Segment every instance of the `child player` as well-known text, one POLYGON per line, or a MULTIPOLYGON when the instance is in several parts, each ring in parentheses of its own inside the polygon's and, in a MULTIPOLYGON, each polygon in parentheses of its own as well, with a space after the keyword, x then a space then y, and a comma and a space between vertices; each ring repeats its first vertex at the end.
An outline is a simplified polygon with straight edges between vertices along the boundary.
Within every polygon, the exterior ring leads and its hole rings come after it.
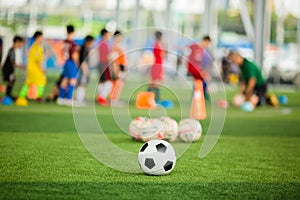
POLYGON ((18 49, 22 48, 24 44, 24 40, 23 38, 19 36, 15 36, 13 39, 13 45, 9 50, 5 61, 2 70, 3 78, 4 82, 7 82, 6 91, 6 96, 10 97, 12 100, 16 100, 16 98, 12 96, 12 93, 13 87, 15 83, 15 76, 14 72, 15 68, 19 68, 24 69, 27 67, 25 65, 21 65, 16 63, 16 59, 15 50, 18 49))
POLYGON ((211 40, 209 36, 204 36, 201 41, 200 43, 194 43, 189 46, 190 52, 191 52, 188 58, 188 72, 192 75, 195 80, 202 80, 204 85, 204 91, 205 93, 206 86, 205 82, 204 82, 207 77, 207 75, 206 73, 201 66, 202 60, 204 56, 205 50, 210 46, 211 40))
POLYGON ((100 76, 100 78, 98 88, 98 94, 97 101, 100 105, 107 106, 109 105, 107 98, 109 95, 111 91, 112 87, 111 76, 109 66, 109 55, 110 51, 109 46, 107 40, 109 39, 110 35, 110 34, 106 29, 102 29, 101 32, 101 36, 102 38, 100 42, 99 49, 99 63, 98 68, 100 76))
POLYGON ((112 106, 122 106, 122 102, 120 102, 120 97, 122 90, 124 86, 124 81, 122 76, 125 71, 126 65, 127 65, 126 56, 123 49, 121 48, 120 44, 122 41, 122 33, 118 30, 114 33, 113 40, 114 38, 113 43, 111 51, 111 60, 113 71, 112 69, 113 88, 111 92, 111 96, 110 97, 112 106))
POLYGON ((27 74, 26 78, 25 83, 21 89, 18 99, 16 101, 16 105, 26 106, 28 103, 26 99, 27 94, 29 87, 29 86, 33 85, 37 86, 37 101, 42 101, 42 98, 44 91, 46 83, 46 79, 45 70, 43 67, 43 58, 44 54, 43 45, 43 33, 39 31, 36 31, 33 36, 34 40, 33 44, 30 48, 28 56, 28 63, 27 74))
POLYGON ((160 103, 160 84, 162 81, 164 76, 163 61, 164 58, 166 53, 163 49, 162 44, 162 36, 163 36, 162 32, 156 30, 155 35, 156 40, 153 47, 154 61, 154 63, 151 68, 151 82, 149 86, 148 91, 153 91, 155 95, 155 99, 156 103, 160 103))
POLYGON ((78 46, 74 43, 73 39, 75 34, 75 31, 74 26, 68 24, 67 29, 67 38, 64 42, 64 48, 63 46, 64 53, 66 60, 64 67, 63 66, 62 80, 59 87, 59 97, 57 100, 57 104, 60 105, 72 105, 72 97, 74 88, 76 84, 77 75, 78 71, 78 63, 79 57, 78 46))
POLYGON ((86 96, 86 85, 88 84, 89 78, 89 63, 88 56, 90 52, 90 50, 94 43, 94 38, 90 35, 89 35, 85 37, 85 39, 84 44, 81 46, 79 56, 79 61, 80 71, 78 79, 76 95, 76 98, 77 102, 81 104, 85 102, 84 101, 86 96))
POLYGON ((202 69, 201 64, 205 51, 209 46, 211 42, 211 40, 209 36, 204 36, 201 41, 200 43, 194 43, 189 46, 190 52, 191 52, 188 58, 188 64, 187 62, 188 71, 193 77, 195 82, 193 96, 190 113, 190 118, 198 119, 202 119, 201 120, 206 118, 206 112, 204 96, 205 94, 205 79, 207 79, 207 75, 205 71, 202 69))

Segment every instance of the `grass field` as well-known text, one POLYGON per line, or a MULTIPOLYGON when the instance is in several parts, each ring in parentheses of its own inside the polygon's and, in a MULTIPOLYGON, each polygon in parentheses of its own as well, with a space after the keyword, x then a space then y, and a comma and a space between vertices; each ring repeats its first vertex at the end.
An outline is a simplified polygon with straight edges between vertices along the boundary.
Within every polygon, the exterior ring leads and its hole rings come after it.
MULTIPOLYGON (((204 159, 198 159, 199 151, 204 138, 194 144, 178 159, 175 169, 169 176, 151 176, 119 172, 104 165, 90 155, 81 142, 75 128, 71 107, 58 107, 55 103, 45 104, 30 103, 29 107, 10 107, 0 106, 0 199, 7 199, 150 199, 300 199, 300 92, 290 92, 285 94, 289 97, 289 104, 278 108, 265 107, 258 109, 252 113, 245 113, 236 108, 230 107, 227 111, 226 120, 222 134, 217 144, 211 153, 204 159)), ((115 124, 111 115, 111 108, 96 106, 97 116, 109 138, 115 145, 137 153, 142 143, 132 141, 128 136, 121 132, 115 124)), ((169 111, 169 115, 177 120, 181 119, 178 107, 169 111)), ((130 109, 131 115, 136 116, 146 114, 142 111, 136 110, 131 102, 130 109)), ((205 135, 210 120, 202 121, 205 135)), ((227 97, 231 97, 234 91, 230 91, 227 97)))

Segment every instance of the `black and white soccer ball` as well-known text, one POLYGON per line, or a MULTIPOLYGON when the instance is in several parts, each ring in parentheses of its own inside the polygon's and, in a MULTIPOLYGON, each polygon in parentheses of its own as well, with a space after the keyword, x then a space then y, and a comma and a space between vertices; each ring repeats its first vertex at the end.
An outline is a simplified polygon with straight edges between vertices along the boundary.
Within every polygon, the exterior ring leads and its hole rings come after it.
POLYGON ((140 150, 138 157, 139 164, 143 172, 150 175, 163 175, 168 174, 174 169, 176 162, 176 156, 175 151, 171 144, 166 141, 162 140, 151 140, 143 144, 140 150))

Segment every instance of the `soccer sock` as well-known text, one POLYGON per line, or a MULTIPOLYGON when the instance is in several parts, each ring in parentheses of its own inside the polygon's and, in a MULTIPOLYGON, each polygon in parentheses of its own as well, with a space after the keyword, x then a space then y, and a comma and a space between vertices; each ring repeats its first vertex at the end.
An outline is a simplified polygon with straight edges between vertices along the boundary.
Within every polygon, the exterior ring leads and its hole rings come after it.
POLYGON ((66 97, 68 99, 72 99, 72 98, 74 87, 74 86, 70 84, 69 83, 67 92, 66 97))
POLYGON ((104 83, 99 83, 98 88, 98 96, 104 97, 104 83))
POLYGON ((20 91, 19 97, 22 98, 26 98, 28 90, 29 87, 27 85, 23 85, 23 86, 20 91))
POLYGON ((45 88, 44 86, 38 86, 38 92, 37 97, 40 98, 43 96, 45 88))
POLYGON ((6 96, 12 97, 11 96, 11 95, 13 87, 9 82, 6 87, 6 96))
POLYGON ((106 81, 104 84, 104 96, 102 97, 107 98, 108 97, 112 89, 112 82, 110 81, 106 81))
POLYGON ((158 102, 160 101, 160 89, 158 88, 153 88, 153 89, 155 96, 155 101, 158 102))
POLYGON ((86 91, 85 92, 85 87, 81 86, 80 85, 77 89, 76 94, 76 100, 80 102, 83 102, 85 97, 86 91))
POLYGON ((65 88, 61 87, 59 87, 59 98, 63 98, 61 99, 65 98, 66 90, 65 88))

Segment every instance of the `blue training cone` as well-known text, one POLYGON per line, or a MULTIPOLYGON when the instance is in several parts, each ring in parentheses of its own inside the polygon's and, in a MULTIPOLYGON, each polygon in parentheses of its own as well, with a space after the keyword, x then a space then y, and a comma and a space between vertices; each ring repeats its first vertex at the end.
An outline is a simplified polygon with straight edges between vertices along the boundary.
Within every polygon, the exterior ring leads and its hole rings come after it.
POLYGON ((170 100, 163 100, 158 103, 158 104, 163 107, 169 109, 173 108, 174 107, 174 103, 170 100))
POLYGON ((288 99, 287 96, 283 95, 280 95, 278 98, 279 103, 282 104, 287 104, 288 103, 288 99))
POLYGON ((2 105, 12 106, 11 105, 13 104, 13 100, 8 96, 5 96, 2 101, 2 103, 1 101, 2 105))

